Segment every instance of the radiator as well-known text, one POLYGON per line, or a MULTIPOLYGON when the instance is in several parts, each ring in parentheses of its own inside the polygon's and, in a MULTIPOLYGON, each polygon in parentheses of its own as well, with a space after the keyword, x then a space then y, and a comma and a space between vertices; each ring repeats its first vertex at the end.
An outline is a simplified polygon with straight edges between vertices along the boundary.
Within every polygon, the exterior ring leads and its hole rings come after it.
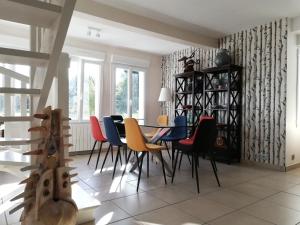
POLYGON ((71 132, 72 137, 69 138, 69 143, 73 144, 73 146, 68 150, 71 152, 82 151, 91 150, 93 146, 94 142, 94 141, 91 134, 91 130, 89 122, 70 122, 71 129, 70 134, 71 132))

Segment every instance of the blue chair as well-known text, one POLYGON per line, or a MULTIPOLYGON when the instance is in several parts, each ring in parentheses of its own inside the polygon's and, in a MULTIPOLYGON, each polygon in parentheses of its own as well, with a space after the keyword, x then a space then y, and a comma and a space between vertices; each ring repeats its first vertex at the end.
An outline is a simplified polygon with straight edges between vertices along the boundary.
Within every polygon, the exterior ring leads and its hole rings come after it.
POLYGON ((170 133, 167 135, 161 138, 161 141, 164 142, 167 149, 168 151, 168 147, 167 142, 172 142, 172 163, 174 159, 174 153, 175 149, 173 147, 173 142, 178 142, 178 141, 186 138, 187 136, 187 120, 186 116, 177 116, 174 120, 175 127, 171 129, 170 133))
POLYGON ((125 156, 127 156, 127 148, 126 141, 125 139, 121 139, 119 133, 115 124, 112 118, 110 117, 104 117, 103 120, 105 130, 106 134, 107 140, 110 144, 105 156, 100 172, 102 172, 102 170, 105 164, 109 151, 113 151, 113 147, 115 146, 118 147, 117 155, 116 158, 114 166, 113 174, 112 178, 114 178, 116 167, 119 157, 120 159, 121 166, 122 164, 120 150, 122 146, 125 152, 125 156))

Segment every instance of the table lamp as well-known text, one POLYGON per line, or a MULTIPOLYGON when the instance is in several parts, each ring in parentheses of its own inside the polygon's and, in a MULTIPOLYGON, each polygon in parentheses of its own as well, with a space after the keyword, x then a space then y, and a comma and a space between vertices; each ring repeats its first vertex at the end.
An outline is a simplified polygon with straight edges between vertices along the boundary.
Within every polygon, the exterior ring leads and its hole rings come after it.
MULTIPOLYGON (((167 102, 171 101, 172 99, 171 92, 169 88, 164 87, 162 88, 161 89, 160 94, 158 100, 160 102, 162 102, 162 106, 164 109, 164 103, 167 102)), ((164 115, 164 110, 162 112, 164 115)))

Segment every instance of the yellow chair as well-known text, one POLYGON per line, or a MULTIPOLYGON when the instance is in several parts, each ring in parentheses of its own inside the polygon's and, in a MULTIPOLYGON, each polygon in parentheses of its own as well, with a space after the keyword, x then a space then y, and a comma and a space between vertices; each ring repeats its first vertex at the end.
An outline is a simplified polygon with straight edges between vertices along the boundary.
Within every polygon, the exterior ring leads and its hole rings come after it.
MULTIPOLYGON (((137 192, 138 192, 140 180, 143 161, 145 154, 151 152, 159 152, 160 154, 162 164, 162 168, 165 182, 165 184, 167 184, 162 154, 161 150, 163 149, 163 146, 154 144, 146 143, 140 128, 136 119, 132 118, 128 118, 124 120, 125 124, 125 128, 127 147, 131 150, 126 161, 127 164, 133 150, 137 153, 142 153, 139 160, 139 157, 137 157, 138 161, 139 171, 137 187, 137 192)), ((126 166, 125 168, 122 175, 123 176, 126 170, 126 166)))
MULTIPOLYGON (((159 115, 157 119, 157 124, 160 126, 167 126, 168 124, 168 116, 166 115, 159 115)), ((143 134, 148 138, 152 138, 156 133, 158 129, 153 129, 151 132, 143 134)))

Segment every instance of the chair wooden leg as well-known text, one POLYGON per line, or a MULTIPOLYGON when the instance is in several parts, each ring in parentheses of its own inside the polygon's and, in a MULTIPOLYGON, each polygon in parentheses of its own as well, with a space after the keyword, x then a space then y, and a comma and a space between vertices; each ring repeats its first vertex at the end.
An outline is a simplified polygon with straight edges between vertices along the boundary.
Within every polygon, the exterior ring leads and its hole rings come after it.
POLYGON ((194 176, 194 157, 192 153, 192 179, 194 176))
POLYGON ((215 177, 217 181, 219 188, 220 186, 220 184, 217 172, 217 169, 215 161, 213 156, 212 155, 211 153, 210 155, 210 160, 213 170, 215 177))
POLYGON ((117 166, 118 158, 121 157, 120 154, 120 146, 118 146, 116 158, 115 162, 114 167, 112 178, 113 179, 115 174, 116 166, 117 166))
POLYGON ((128 157, 126 159, 126 164, 124 169, 122 173, 121 179, 122 179, 126 171, 127 166, 132 152, 130 149, 128 157))
POLYGON ((122 167, 122 157, 121 150, 121 146, 119 146, 120 148, 120 152, 119 156, 120 160, 120 164, 122 167))
POLYGON ((173 183, 175 175, 176 169, 178 158, 179 152, 181 151, 177 150, 177 152, 175 162, 174 169, 173 167, 172 179, 171 183, 173 183))
POLYGON ((95 170, 97 170, 97 168, 100 156, 102 148, 102 146, 103 142, 100 142, 100 146, 97 159, 95 170))
POLYGON ((100 174, 102 171, 104 166, 108 155, 110 150, 112 147, 112 145, 110 144, 108 149, 107 150, 104 160, 101 167, 100 174))
POLYGON ((183 152, 181 152, 181 155, 179 163, 178 170, 180 170, 181 165, 183 156, 183 152))
POLYGON ((174 166, 175 152, 174 145, 172 141, 171 146, 172 144, 171 148, 171 152, 172 156, 171 155, 172 161, 172 168, 174 166))
POLYGON ((149 177, 149 152, 145 153, 147 154, 147 177, 149 177))
POLYGON ((128 151, 127 145, 123 145, 124 152, 125 156, 125 161, 126 159, 125 164, 127 164, 128 163, 127 158, 127 149, 128 151))
POLYGON ((89 159, 87 164, 88 166, 90 161, 95 148, 97 141, 95 141, 91 152, 89 158, 89 159))
POLYGON ((113 148, 111 148, 111 153, 112 163, 113 161, 113 148))
POLYGON ((195 173, 197 186, 197 190, 199 194, 200 192, 199 185, 198 170, 198 165, 197 167, 198 163, 198 157, 197 153, 193 153, 193 157, 195 162, 194 161, 195 173))
POLYGON ((166 147, 166 149, 170 158, 171 159, 172 159, 169 151, 169 148, 166 141, 164 141, 164 143, 166 147))
POLYGON ((160 151, 160 154, 162 167, 164 178, 165 184, 167 184, 166 176, 165 171, 164 165, 164 161, 162 153, 162 151, 160 151))
POLYGON ((188 160, 191 166, 192 163, 191 160, 188 154, 187 155, 188 160))
POLYGON ((143 152, 141 158, 141 160, 139 168, 139 173, 137 187, 136 192, 138 192, 140 180, 142 171, 143 160, 145 155, 145 152, 143 152))

